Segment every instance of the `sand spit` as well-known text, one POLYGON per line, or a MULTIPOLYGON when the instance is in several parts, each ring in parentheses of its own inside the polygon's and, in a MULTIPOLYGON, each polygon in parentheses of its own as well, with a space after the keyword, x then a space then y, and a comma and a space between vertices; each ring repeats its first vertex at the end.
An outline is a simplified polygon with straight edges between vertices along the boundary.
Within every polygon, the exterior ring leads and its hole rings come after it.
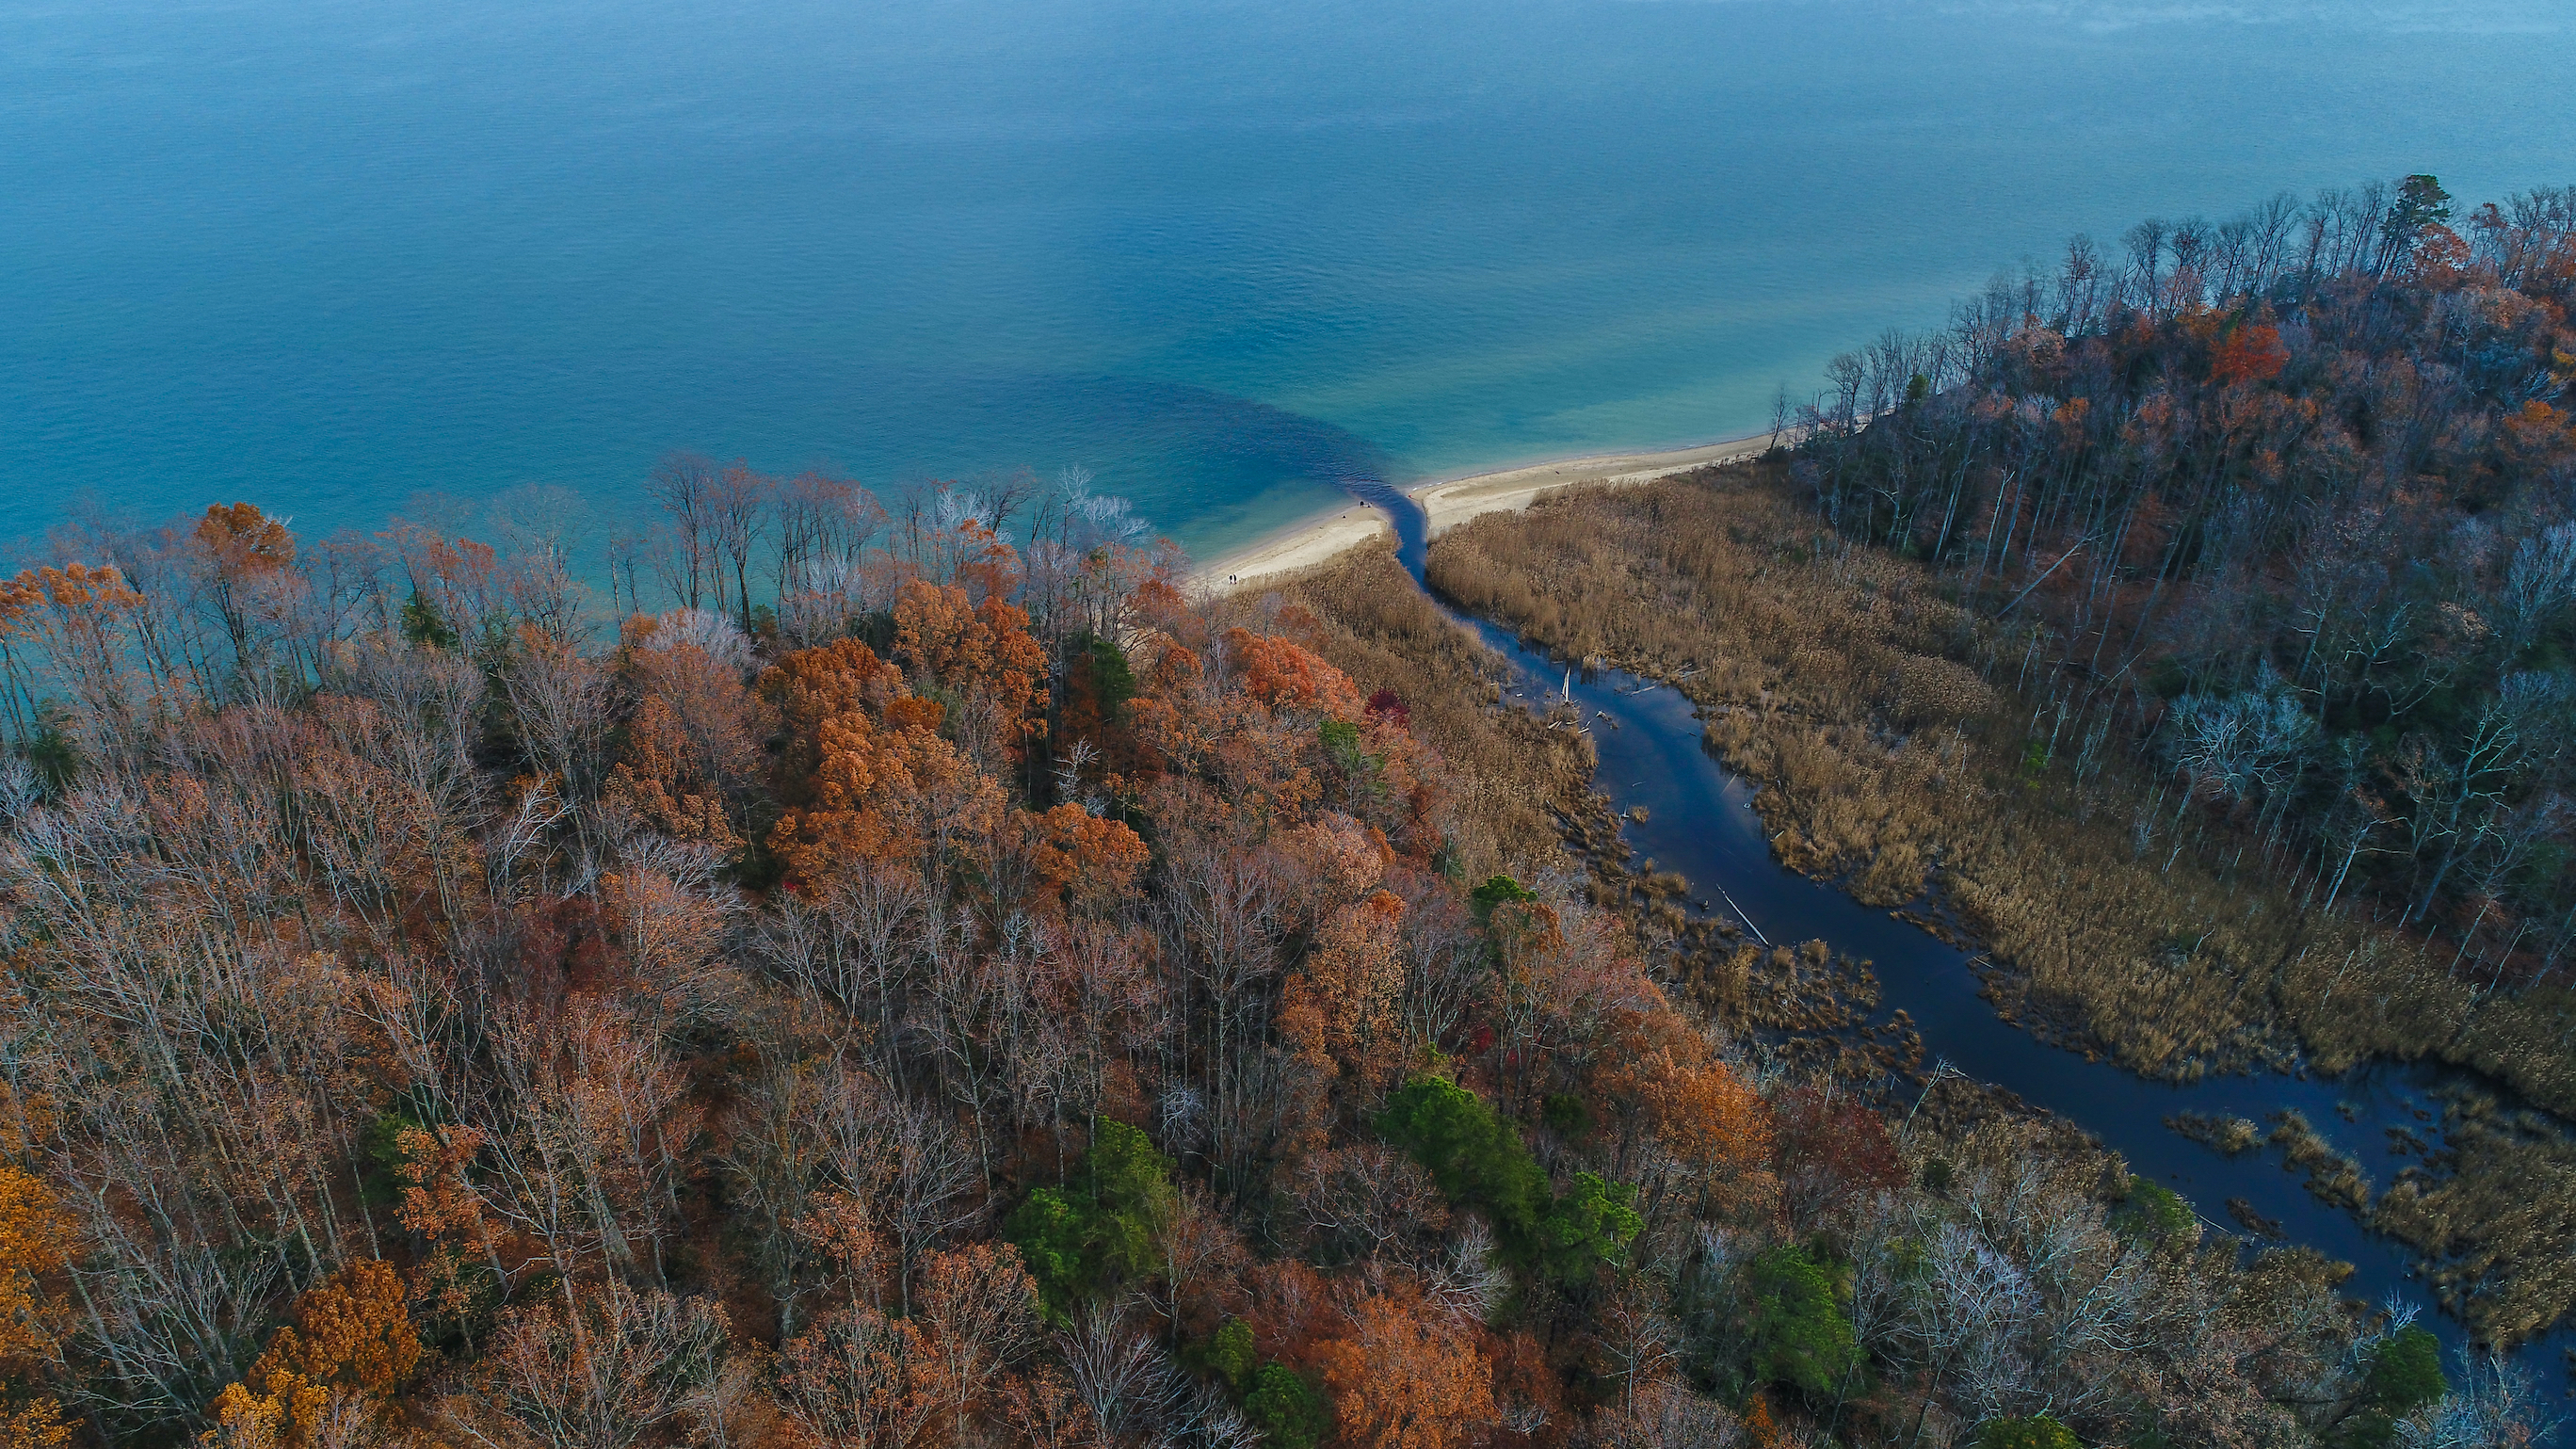
MULTIPOLYGON (((1771 435, 1762 435, 1670 451, 1601 455, 1542 463, 1415 485, 1408 493, 1423 510, 1431 538, 1486 512, 1524 510, 1540 498, 1569 488, 1639 484, 1711 464, 1758 456, 1768 448, 1771 435)), ((1390 520, 1375 506, 1347 503, 1311 517, 1201 565, 1193 578, 1199 587, 1216 592, 1229 592, 1313 567, 1346 550, 1394 534, 1390 520)))

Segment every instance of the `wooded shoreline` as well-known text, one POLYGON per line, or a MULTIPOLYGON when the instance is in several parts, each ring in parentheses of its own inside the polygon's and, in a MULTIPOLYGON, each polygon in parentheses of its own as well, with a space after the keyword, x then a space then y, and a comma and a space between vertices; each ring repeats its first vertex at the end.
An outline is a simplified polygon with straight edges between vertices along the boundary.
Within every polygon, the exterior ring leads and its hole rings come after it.
MULTIPOLYGON (((1183 555, 1080 475, 982 497, 942 485, 880 501, 854 480, 668 457, 648 480, 664 521, 613 551, 607 617, 551 542, 486 543, 409 522, 308 540, 246 501, 151 525, 67 525, 0 600, 0 1440, 250 1449, 612 1445, 627 1449, 1735 1449, 2529 1445, 2548 1415, 2525 1363, 2442 1347, 2401 1302, 2357 1303, 2314 1248, 2237 1241, 2083 1134, 1923 1066, 1910 1028, 1856 1017, 1873 977, 1822 939, 1729 941, 1591 788, 1622 750, 1611 697, 1532 688, 1419 587, 1420 532, 1259 589, 1195 587, 1183 555)), ((2011 963, 1997 989, 2146 1074, 2439 1054, 2565 1110, 2561 752, 2548 711, 2576 653, 2576 522, 2562 519, 2576 435, 2550 398, 2576 379, 2576 194, 2518 199, 2462 242, 2406 188, 2318 205, 2305 271, 2254 227, 2142 231, 2126 270, 1984 300, 1942 346, 1884 342, 1798 420, 1799 448, 1745 468, 1621 456, 1456 480, 1427 573, 1442 596, 1557 653, 1656 678, 1662 768, 1728 763, 1759 782, 1738 847, 1901 910, 1931 891, 2011 963), (2384 847, 2339 900, 2306 863, 2346 821, 2384 847), (2431 769, 2464 721, 2521 732, 2452 774, 2431 769), (2389 528, 2314 532, 2313 479, 2389 528), (2086 694, 2114 633, 2139 678, 2086 694), (2250 301, 2194 270, 2259 257, 2250 301), (2405 899, 2402 937, 2351 902, 2405 899)), ((2421 1246, 2436 1290, 2490 1344, 2527 1339, 2576 1302, 2576 1147, 2546 1111, 2462 1099, 2382 1193, 2336 1147, 2324 1112, 2270 1114, 2310 1190, 2421 1246)), ((1868 910, 1809 937, 1905 931, 1868 910)))

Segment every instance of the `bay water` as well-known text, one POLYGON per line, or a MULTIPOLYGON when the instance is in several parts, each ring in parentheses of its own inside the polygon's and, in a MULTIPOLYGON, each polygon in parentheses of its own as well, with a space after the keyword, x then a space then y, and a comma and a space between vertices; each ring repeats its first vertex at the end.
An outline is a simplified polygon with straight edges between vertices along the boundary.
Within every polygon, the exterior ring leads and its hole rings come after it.
POLYGON ((2431 170, 2466 200, 2576 180, 2576 19, 2562 0, 2381 0, 2377 3, 1940 0, 1188 0, 0 0, 0 540, 37 534, 82 507, 150 519, 247 498, 315 533, 409 516, 477 533, 532 514, 593 543, 637 518, 640 479, 665 450, 690 449, 774 471, 829 465, 880 487, 1080 466, 1194 549, 1221 549, 1331 503, 1346 478, 1404 481, 1546 457, 1708 440, 1763 428, 1775 389, 1812 390, 1825 358, 1889 328, 1939 324, 1951 299, 2082 229, 2108 240, 2141 215, 2221 214, 2274 193, 2431 170))

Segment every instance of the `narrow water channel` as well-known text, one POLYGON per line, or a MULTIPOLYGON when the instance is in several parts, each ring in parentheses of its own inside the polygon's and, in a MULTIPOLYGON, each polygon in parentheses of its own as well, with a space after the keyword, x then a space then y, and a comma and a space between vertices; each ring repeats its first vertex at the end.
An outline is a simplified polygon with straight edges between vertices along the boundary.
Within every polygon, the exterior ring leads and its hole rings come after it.
MULTIPOLYGON (((1775 945, 1822 939, 1837 952, 1869 961, 1882 986, 1881 1017, 1902 1008, 1922 1035, 1926 1071, 1939 1061, 2074 1122, 2125 1157, 2133 1171, 2180 1192, 2216 1230, 2232 1232, 2223 1203, 2240 1198, 2258 1217, 2279 1223, 2280 1236, 2354 1265, 2345 1294, 2377 1305, 2394 1295, 2426 1309, 2424 1320, 2456 1348, 2467 1336, 2414 1271, 2412 1251, 2308 1193, 2303 1176, 2269 1146, 2231 1157, 2171 1130, 2165 1119, 2180 1111, 2248 1118, 2260 1124, 2284 1109, 2297 1109, 2334 1147, 2359 1159, 2377 1191, 2417 1159, 2395 1150, 2394 1128, 2439 1147, 2438 1069, 2377 1064, 2335 1079, 2267 1072, 2214 1077, 2189 1085, 2163 1084, 2049 1044, 2004 1021, 1980 994, 1972 954, 1779 864, 1752 803, 1755 787, 1709 753, 1694 705, 1676 689, 1622 671, 1572 672, 1495 624, 1448 610, 1516 668, 1510 698, 1532 703, 1567 695, 1582 710, 1598 752, 1597 787, 1621 814, 1624 838, 1638 853, 1690 881, 1692 893, 1775 945), (1633 805, 1647 807, 1642 823, 1625 815, 1633 805)), ((1427 539, 1422 513, 1402 491, 1375 480, 1350 478, 1344 485, 1395 520, 1401 563, 1422 583, 1427 539)), ((2546 1398, 2569 1404, 2576 1332, 2564 1328, 2516 1352, 2546 1398)))

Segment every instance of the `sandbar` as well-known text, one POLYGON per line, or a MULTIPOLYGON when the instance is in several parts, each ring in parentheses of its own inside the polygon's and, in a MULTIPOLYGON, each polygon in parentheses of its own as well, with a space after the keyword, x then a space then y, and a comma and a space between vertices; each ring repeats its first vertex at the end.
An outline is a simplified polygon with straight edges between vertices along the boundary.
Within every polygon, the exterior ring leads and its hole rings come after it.
POLYGON ((1709 465, 1759 456, 1769 448, 1772 434, 1767 433, 1671 451, 1593 456, 1529 465, 1417 485, 1407 491, 1425 513, 1428 536, 1435 538, 1459 524, 1487 513, 1524 510, 1543 497, 1568 488, 1641 484, 1709 465))
POLYGON ((1381 538, 1394 538, 1393 524, 1381 508, 1350 501, 1326 512, 1308 517, 1199 566, 1192 579, 1197 588, 1221 595, 1319 565, 1346 551, 1381 538))
MULTIPOLYGON (((1759 456, 1770 447, 1771 434, 1763 434, 1669 451, 1597 455, 1527 465, 1414 485, 1406 491, 1424 513, 1430 538, 1485 513, 1523 510, 1544 496, 1570 488, 1640 484, 1712 464, 1759 456)), ((1223 594, 1312 568, 1352 548, 1393 535, 1392 523, 1380 508, 1353 501, 1309 517, 1198 566, 1192 581, 1201 591, 1223 594)))

